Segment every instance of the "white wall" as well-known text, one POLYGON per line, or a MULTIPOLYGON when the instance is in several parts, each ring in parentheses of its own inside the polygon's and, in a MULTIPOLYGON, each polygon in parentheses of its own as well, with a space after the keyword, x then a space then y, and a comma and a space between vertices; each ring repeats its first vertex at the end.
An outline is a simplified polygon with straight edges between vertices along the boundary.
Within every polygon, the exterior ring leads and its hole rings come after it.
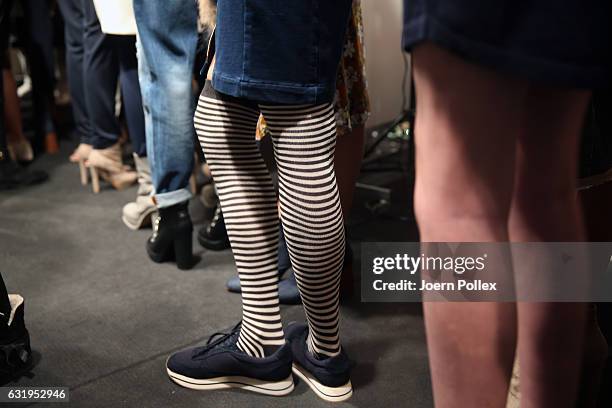
MULTIPOLYGON (((404 66, 401 47, 402 18, 402 0, 362 0, 362 6, 365 34, 366 62, 369 90, 372 108, 372 114, 367 126, 370 127, 393 120, 401 111, 402 95, 401 88, 402 78, 404 74, 404 66)), ((406 98, 410 100, 409 90, 407 89, 406 98)))

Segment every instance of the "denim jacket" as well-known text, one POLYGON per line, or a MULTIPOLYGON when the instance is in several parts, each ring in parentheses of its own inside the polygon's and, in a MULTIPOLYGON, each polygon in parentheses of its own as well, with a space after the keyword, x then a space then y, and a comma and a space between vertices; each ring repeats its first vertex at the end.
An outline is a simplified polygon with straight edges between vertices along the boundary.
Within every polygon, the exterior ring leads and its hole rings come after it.
POLYGON ((351 7, 351 0, 218 0, 215 36, 216 57, 212 85, 219 92, 260 102, 288 104, 315 104, 333 101, 336 75, 351 7))

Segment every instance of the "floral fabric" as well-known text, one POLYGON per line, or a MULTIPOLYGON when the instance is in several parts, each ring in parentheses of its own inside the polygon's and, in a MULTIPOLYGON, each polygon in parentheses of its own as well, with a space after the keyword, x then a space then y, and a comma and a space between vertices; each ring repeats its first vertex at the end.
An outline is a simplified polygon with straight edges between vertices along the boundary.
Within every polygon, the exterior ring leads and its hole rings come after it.
MULTIPOLYGON (((364 34, 360 0, 353 0, 352 13, 348 26, 342 57, 338 69, 334 102, 336 114, 338 136, 349 134, 353 127, 364 126, 370 114, 370 103, 367 88, 365 65, 364 34)), ((267 131, 264 118, 260 117, 257 131, 259 138, 266 135, 267 131)))

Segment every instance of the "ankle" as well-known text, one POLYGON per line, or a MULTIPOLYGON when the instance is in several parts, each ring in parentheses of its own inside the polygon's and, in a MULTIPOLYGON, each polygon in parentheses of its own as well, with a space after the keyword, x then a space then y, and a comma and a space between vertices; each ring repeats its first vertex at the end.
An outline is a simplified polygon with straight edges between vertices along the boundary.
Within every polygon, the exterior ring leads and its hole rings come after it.
POLYGON ((283 344, 275 345, 264 345, 263 348, 264 353, 264 357, 267 357, 277 352, 284 344, 283 342, 283 344))
POLYGON ((328 357, 316 351, 313 346, 309 334, 309 336, 307 336, 305 340, 306 342, 306 351, 310 356, 316 360, 324 360, 328 357))

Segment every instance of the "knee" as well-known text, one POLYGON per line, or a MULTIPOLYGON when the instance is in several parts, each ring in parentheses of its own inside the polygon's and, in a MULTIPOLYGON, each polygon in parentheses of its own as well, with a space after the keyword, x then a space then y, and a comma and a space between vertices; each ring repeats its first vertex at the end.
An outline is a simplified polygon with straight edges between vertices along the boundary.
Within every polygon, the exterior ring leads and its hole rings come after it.
POLYGON ((414 212, 421 236, 422 241, 472 242, 477 241, 503 240, 507 239, 507 225, 509 213, 509 202, 496 200, 490 197, 480 196, 467 192, 460 197, 456 196, 451 196, 440 191, 416 187, 414 195, 414 212))

